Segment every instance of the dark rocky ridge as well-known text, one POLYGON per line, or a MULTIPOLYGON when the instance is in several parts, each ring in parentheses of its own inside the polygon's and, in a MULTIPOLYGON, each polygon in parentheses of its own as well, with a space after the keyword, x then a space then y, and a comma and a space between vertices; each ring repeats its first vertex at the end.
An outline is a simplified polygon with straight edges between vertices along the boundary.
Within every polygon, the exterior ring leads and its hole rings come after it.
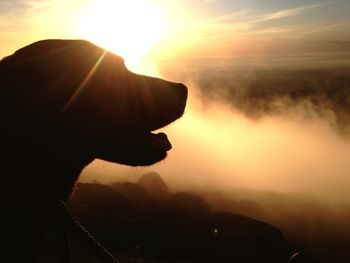
POLYGON ((119 256, 125 255, 164 262, 226 262, 230 261, 245 262, 287 262, 291 252, 280 230, 273 226, 264 222, 241 215, 229 212, 214 213, 209 204, 201 197, 193 193, 181 192, 165 195, 166 184, 160 183, 160 175, 146 174, 137 183, 119 182, 110 185, 90 184, 82 183, 78 184, 68 204, 72 213, 99 240, 119 256))

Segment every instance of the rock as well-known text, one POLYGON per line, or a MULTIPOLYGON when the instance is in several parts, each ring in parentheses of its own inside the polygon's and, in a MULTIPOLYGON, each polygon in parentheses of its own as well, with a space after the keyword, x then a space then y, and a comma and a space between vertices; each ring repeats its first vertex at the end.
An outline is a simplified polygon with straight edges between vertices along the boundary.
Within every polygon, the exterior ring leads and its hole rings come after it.
POLYGON ((232 262, 287 262, 289 253, 287 244, 280 230, 266 223, 242 215, 226 212, 224 213, 219 213, 212 216, 208 225, 210 232, 209 241, 206 248, 210 251, 210 254, 207 258, 220 262, 226 262, 229 260, 232 262))
POLYGON ((138 214, 150 213, 155 211, 159 209, 159 205, 158 203, 145 187, 137 183, 125 182, 117 182, 110 185, 116 192, 126 197, 132 204, 136 209, 138 214))
POLYGON ((168 187, 164 181, 158 173, 154 172, 150 172, 143 175, 138 181, 138 183, 144 187, 159 201, 165 201, 168 196, 169 192, 168 187))
POLYGON ((166 207, 167 211, 171 214, 180 215, 186 217, 193 217, 200 218, 208 216, 211 214, 211 209, 209 205, 205 200, 198 196, 194 194, 186 192, 180 192, 176 193, 169 197, 168 201, 166 203, 166 207))

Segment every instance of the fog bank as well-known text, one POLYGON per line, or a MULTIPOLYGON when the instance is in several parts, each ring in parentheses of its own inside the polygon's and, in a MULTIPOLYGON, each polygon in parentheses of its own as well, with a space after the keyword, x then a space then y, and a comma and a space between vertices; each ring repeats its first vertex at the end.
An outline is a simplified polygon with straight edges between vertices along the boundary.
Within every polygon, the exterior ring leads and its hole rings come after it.
POLYGON ((173 146, 168 158, 164 161, 151 167, 143 168, 129 168, 100 161, 96 161, 85 170, 80 180, 114 181, 123 178, 133 181, 133 177, 149 171, 157 171, 175 189, 224 190, 239 188, 305 193, 326 198, 350 201, 348 187, 350 183, 350 173, 347 168, 350 161, 350 137, 348 133, 350 94, 348 90, 350 83, 350 67, 338 57, 343 63, 332 60, 321 59, 324 63, 311 63, 318 57, 312 59, 271 60, 234 60, 215 59, 174 64, 162 64, 161 75, 170 80, 183 81, 190 89, 188 105, 185 115, 181 119, 162 130, 168 134, 173 146))

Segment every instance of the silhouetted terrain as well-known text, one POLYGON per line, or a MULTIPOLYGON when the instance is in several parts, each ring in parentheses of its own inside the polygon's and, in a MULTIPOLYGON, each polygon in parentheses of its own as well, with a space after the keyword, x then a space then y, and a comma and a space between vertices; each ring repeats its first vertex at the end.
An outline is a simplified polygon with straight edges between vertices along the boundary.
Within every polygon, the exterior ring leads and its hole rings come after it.
POLYGON ((293 250, 300 250, 305 252, 316 262, 349 262, 350 258, 350 204, 343 202, 333 202, 326 199, 294 193, 283 193, 268 191, 244 190, 238 189, 231 192, 203 193, 199 195, 205 196, 205 200, 219 211, 233 211, 260 220, 267 222, 279 228, 293 250))
MULTIPOLYGON (((93 183, 79 183, 76 188, 70 200, 69 205, 72 214, 104 244, 119 257, 138 257, 159 262, 226 262, 230 261, 247 262, 255 262, 259 260, 266 262, 287 262, 292 252, 279 229, 265 222, 230 211, 214 211, 213 207, 199 195, 189 192, 165 193, 166 185, 159 175, 152 173, 142 176, 138 183, 118 182, 108 185, 93 183)), ((81 257, 89 252, 80 249, 76 256, 81 257)))
MULTIPOLYGON (((349 262, 350 227, 348 223, 350 219, 350 203, 329 203, 303 195, 263 191, 237 189, 229 192, 169 192, 165 182, 155 173, 143 175, 137 183, 125 182, 117 182, 107 185, 96 183, 78 183, 68 205, 72 213, 101 242, 125 262, 171 262, 252 262, 287 262, 289 257, 296 251, 305 251, 314 262, 349 262), (147 189, 143 184, 147 181, 147 189)), ((79 243, 73 241, 73 249, 75 260, 93 258, 88 251, 82 248, 79 243)))

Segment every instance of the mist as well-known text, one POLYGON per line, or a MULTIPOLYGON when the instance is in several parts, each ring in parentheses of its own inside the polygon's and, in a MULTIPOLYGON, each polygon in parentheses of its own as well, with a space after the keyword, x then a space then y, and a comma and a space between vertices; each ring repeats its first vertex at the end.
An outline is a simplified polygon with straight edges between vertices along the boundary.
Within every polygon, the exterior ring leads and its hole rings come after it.
POLYGON ((161 75, 171 80, 183 81, 189 88, 190 92, 187 109, 182 119, 161 130, 168 134, 173 146, 166 160, 153 166, 144 168, 129 168, 100 161, 96 161, 85 170, 80 180, 111 181, 122 178, 133 181, 133 177, 149 171, 158 171, 174 189, 227 190, 241 188, 286 192, 301 193, 337 200, 350 201, 350 194, 348 190, 350 183, 350 173, 348 169, 350 158, 350 137, 348 131, 348 108, 350 102, 348 92, 350 66, 345 63, 344 56, 319 56, 299 56, 277 59, 279 57, 215 58, 187 61, 176 64, 163 63, 160 68, 161 75))

